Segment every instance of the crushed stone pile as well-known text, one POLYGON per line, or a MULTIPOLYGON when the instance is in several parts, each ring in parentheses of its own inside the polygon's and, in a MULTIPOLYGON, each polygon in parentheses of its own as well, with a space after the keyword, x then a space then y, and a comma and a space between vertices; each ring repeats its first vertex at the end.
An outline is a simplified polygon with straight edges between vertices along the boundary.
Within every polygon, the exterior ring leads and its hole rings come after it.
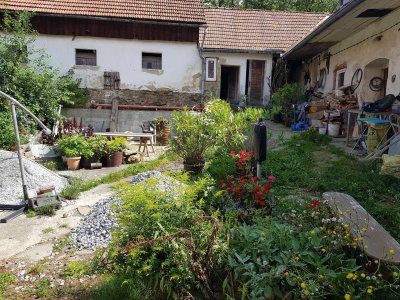
MULTIPOLYGON (((22 183, 18 158, 17 153, 1 150, 0 151, 0 204, 5 204, 18 205, 23 203, 22 183)), ((24 157, 23 162, 28 190, 37 190, 42 187, 53 185, 58 193, 62 191, 68 184, 67 180, 49 170, 43 166, 29 159, 24 157)))
MULTIPOLYGON (((78 227, 71 234, 70 238, 72 242, 71 248, 95 250, 98 248, 105 248, 111 240, 112 234, 112 230, 118 226, 115 216, 117 213, 114 208, 120 206, 121 200, 115 195, 102 200, 94 205, 89 215, 82 219, 78 227)), ((157 189, 158 189, 167 193, 173 197, 178 197, 182 189, 176 187, 184 187, 184 184, 171 177, 164 175, 160 172, 156 171, 150 171, 141 173, 133 177, 130 183, 137 184, 148 179, 153 178, 158 179, 157 189)))

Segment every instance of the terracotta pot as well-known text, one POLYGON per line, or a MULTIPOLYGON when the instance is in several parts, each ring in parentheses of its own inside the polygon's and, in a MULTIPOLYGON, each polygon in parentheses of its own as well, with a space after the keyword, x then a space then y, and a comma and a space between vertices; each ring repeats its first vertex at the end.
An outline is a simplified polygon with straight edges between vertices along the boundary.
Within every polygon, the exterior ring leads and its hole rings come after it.
POLYGON ((78 170, 79 168, 79 164, 81 159, 80 155, 79 157, 67 157, 66 160, 68 168, 68 170, 78 170))
POLYGON ((190 173, 194 175, 201 174, 204 168, 205 163, 204 162, 196 164, 189 164, 184 162, 184 169, 185 171, 190 173))
POLYGON ((117 167, 121 166, 123 159, 123 152, 121 151, 122 152, 117 152, 110 155, 106 157, 106 166, 109 167, 117 167))

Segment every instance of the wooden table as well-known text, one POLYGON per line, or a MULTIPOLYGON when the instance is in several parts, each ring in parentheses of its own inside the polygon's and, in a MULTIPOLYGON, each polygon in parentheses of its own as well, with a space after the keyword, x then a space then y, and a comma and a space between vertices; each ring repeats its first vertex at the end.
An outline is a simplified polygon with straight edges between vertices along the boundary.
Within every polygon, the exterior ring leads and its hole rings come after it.
POLYGON ((107 132, 95 132, 94 135, 104 136, 113 138, 117 137, 134 138, 139 138, 140 142, 138 151, 140 152, 142 146, 144 146, 143 152, 147 151, 147 156, 149 156, 148 146, 147 145, 147 141, 150 141, 150 144, 152 148, 153 153, 155 153, 154 146, 154 144, 155 134, 147 133, 127 133, 107 132))

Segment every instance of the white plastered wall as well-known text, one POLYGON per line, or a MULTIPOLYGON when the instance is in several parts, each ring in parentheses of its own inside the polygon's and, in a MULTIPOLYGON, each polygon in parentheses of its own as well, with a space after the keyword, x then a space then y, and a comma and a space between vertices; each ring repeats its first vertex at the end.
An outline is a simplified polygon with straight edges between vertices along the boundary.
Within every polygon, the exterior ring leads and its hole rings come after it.
POLYGON ((167 89, 180 92, 200 93, 202 63, 198 51, 196 43, 152 41, 130 40, 106 38, 62 36, 40 35, 36 38, 35 46, 44 49, 49 56, 51 65, 60 69, 61 73, 65 73, 73 67, 76 77, 82 78, 81 87, 95 89, 102 89, 104 82, 103 75, 105 71, 114 71, 120 73, 121 89, 144 90, 167 89), (92 49, 97 51, 97 66, 75 66, 75 49, 92 49), (142 70, 142 52, 157 53, 162 53, 162 70, 142 70))
MULTIPOLYGON (((358 98, 365 102, 370 102, 379 99, 381 93, 374 93, 369 90, 369 82, 368 78, 372 76, 371 70, 366 70, 366 66, 373 61, 377 59, 384 58, 389 60, 388 69, 387 94, 399 95, 400 91, 400 23, 400 9, 375 22, 360 32, 344 40, 330 48, 326 53, 329 52, 333 55, 330 60, 330 68, 325 87, 319 91, 326 93, 330 93, 334 89, 335 75, 335 67, 346 64, 345 85, 350 85, 353 75, 359 67, 363 70, 364 76, 359 88, 356 91, 358 98), (366 38, 378 34, 379 38, 373 37, 368 39, 366 38), (392 77, 396 78, 392 83, 392 77)), ((304 83, 304 72, 309 70, 311 74, 311 80, 313 85, 318 79, 319 69, 325 67, 325 60, 322 59, 324 52, 319 55, 314 57, 312 61, 305 62, 300 72, 296 74, 298 83, 304 83)), ((381 74, 379 69, 375 75, 381 74)))
MULTIPOLYGON (((247 60, 261 60, 265 61, 264 91, 263 93, 264 103, 266 104, 270 99, 270 82, 272 71, 272 63, 273 59, 272 55, 266 54, 259 54, 237 53, 224 53, 206 52, 202 55, 205 57, 213 57, 218 59, 218 65, 217 72, 220 72, 220 65, 233 66, 239 66, 239 93, 240 97, 244 96, 246 89, 246 78, 247 60)), ((220 80, 215 83, 220 85, 220 80)), ((217 78, 220 78, 220 74, 217 74, 217 78)), ((219 87, 217 89, 219 92, 219 87)), ((219 96, 219 93, 216 95, 219 96)))

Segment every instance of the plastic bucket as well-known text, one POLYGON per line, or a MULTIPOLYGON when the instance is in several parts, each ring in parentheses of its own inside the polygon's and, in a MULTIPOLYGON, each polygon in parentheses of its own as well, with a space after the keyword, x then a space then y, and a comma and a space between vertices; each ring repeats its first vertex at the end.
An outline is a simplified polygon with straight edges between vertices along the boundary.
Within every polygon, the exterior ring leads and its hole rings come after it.
POLYGON ((369 153, 373 152, 378 145, 385 142, 387 139, 387 134, 390 127, 390 124, 378 124, 370 123, 368 126, 367 148, 367 150, 368 154, 369 153))
POLYGON ((331 136, 335 137, 339 135, 340 125, 341 124, 335 123, 329 123, 328 126, 328 135, 331 136))

